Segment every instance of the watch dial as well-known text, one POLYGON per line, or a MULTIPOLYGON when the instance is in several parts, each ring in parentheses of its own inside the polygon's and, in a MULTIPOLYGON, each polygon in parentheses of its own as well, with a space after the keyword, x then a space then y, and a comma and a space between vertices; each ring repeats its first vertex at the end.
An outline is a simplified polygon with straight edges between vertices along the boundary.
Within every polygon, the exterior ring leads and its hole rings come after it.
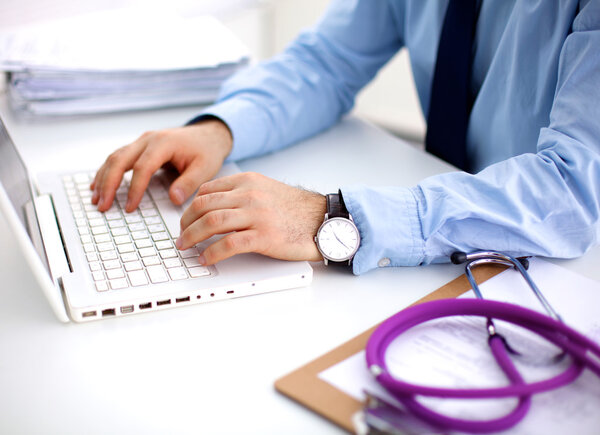
POLYGON ((357 228, 351 221, 343 218, 332 218, 323 223, 318 233, 317 239, 321 253, 330 260, 335 261, 342 261, 350 259, 358 249, 360 238, 357 228))

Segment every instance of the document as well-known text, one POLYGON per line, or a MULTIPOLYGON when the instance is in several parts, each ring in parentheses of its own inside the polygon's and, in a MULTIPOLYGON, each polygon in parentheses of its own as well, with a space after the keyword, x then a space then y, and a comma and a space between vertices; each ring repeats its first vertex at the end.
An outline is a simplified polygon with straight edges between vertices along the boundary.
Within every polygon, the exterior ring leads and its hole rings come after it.
POLYGON ((238 38, 213 16, 184 18, 166 10, 146 11, 142 14, 134 9, 123 9, 94 13, 0 32, 0 69, 11 73, 8 89, 12 106, 19 112, 40 115, 66 115, 166 107, 178 105, 206 104, 215 100, 222 82, 249 62, 249 51, 238 38))
MULTIPOLYGON (((462 317, 432 321, 414 328, 395 340, 386 351, 386 362, 392 374, 401 379, 415 383, 456 388, 488 387, 507 385, 505 375, 497 366, 487 344, 487 335, 484 318, 462 317)), ((591 371, 585 371, 574 383, 563 388, 534 396, 531 409, 523 421, 511 430, 511 434, 598 434, 600 429, 600 381, 591 371)), ((538 259, 531 259, 530 275, 551 304, 567 324, 600 343, 600 284, 548 262, 538 259)), ((541 380, 563 370, 569 362, 566 358, 557 363, 552 359, 558 353, 557 349, 530 332, 504 322, 496 321, 497 330, 524 356, 512 358, 527 381, 541 380)), ((354 398, 364 400, 364 390, 384 398, 394 401, 366 369, 364 350, 320 373, 319 377, 354 398)), ((516 399, 453 400, 428 398, 418 398, 422 403, 444 414, 471 419, 488 419, 504 415, 516 405, 516 399)), ((517 304, 543 312, 543 309, 519 273, 510 269, 480 285, 484 297, 517 304)), ((471 291, 462 297, 475 297, 471 291)))

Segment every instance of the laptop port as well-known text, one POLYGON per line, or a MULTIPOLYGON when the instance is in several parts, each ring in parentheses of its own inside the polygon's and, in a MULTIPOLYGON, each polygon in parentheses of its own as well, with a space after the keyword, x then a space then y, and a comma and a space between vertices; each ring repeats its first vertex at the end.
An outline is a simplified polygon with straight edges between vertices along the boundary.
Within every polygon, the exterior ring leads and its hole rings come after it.
POLYGON ((96 317, 95 316, 97 315, 97 311, 87 311, 82 313, 82 318, 96 317))
POLYGON ((230 290, 225 293, 229 294, 233 294, 235 292, 232 290, 230 290))
POLYGON ((139 308, 143 310, 144 309, 148 309, 152 308, 152 303, 150 302, 146 303, 144 303, 139 305, 139 308))
POLYGON ((191 301, 189 296, 186 297, 178 298, 176 298, 176 303, 187 302, 191 301))
POLYGON ((157 306, 160 306, 167 305, 171 304, 171 300, 169 299, 165 300, 158 301, 156 302, 157 306))
POLYGON ((116 310, 113 308, 108 309, 102 310, 102 315, 103 317, 108 316, 113 316, 116 314, 116 310))
POLYGON ((128 305, 130 306, 124 306, 120 307, 120 309, 121 313, 125 314, 132 313, 134 310, 134 306, 132 305, 128 305))

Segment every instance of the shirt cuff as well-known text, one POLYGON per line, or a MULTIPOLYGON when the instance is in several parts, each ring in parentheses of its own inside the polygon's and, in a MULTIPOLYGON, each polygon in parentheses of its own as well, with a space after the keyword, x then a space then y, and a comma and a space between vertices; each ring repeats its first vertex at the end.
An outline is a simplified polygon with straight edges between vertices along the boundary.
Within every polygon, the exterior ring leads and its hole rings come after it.
POLYGON ((425 244, 422 234, 418 209, 417 193, 415 189, 399 187, 391 187, 374 189, 361 186, 341 188, 344 201, 359 231, 361 239, 360 247, 353 260, 353 273, 358 275, 379 267, 398 266, 413 266, 420 265, 424 258, 425 244))
POLYGON ((186 125, 193 124, 207 118, 214 117, 219 119, 225 123, 231 132, 233 140, 233 149, 225 161, 237 161, 263 153, 267 150, 263 150, 268 138, 269 126, 264 114, 254 103, 243 98, 238 97, 234 99, 225 100, 208 107, 201 111, 199 115, 189 121, 186 125))

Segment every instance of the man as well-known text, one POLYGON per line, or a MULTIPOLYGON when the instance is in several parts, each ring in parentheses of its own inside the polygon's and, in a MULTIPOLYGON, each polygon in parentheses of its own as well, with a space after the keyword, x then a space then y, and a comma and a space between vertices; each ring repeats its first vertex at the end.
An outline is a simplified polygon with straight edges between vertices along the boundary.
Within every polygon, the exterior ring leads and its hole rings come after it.
POLYGON ((180 204, 199 187, 198 195, 181 220, 183 231, 176 245, 182 250, 215 234, 228 234, 203 252, 199 261, 209 265, 236 254, 249 251, 287 260, 318 260, 323 258, 314 240, 327 208, 325 196, 294 188, 257 174, 241 174, 208 182, 226 159, 235 160, 270 152, 314 134, 332 125, 351 108, 355 95, 402 46, 408 47, 423 111, 428 115, 428 140, 441 132, 432 148, 437 155, 445 154, 444 129, 462 125, 461 118, 444 126, 444 119, 462 113, 464 158, 456 163, 468 170, 431 177, 412 187, 371 188, 362 186, 341 187, 342 200, 360 232, 360 246, 351 262, 355 275, 384 266, 417 265, 446 261, 450 252, 495 249, 518 255, 572 257, 580 255, 597 242, 600 210, 600 37, 600 1, 571 0, 535 2, 527 0, 468 1, 378 0, 335 0, 315 28, 302 33, 280 56, 237 74, 223 85, 219 101, 185 127, 143 134, 137 141, 113 153, 98 172, 92 185, 94 202, 102 212, 110 207, 124 171, 134 169, 127 211, 135 209, 153 172, 169 161, 181 174, 169 191, 173 203, 180 204), (452 49, 456 49, 456 65, 467 59, 464 87, 466 105, 461 98, 440 98, 436 82, 443 83, 443 63, 452 58, 452 49), (454 43, 451 38, 461 34, 472 39, 454 43), (473 30, 465 30, 464 23, 473 23, 473 30), (456 24, 451 24, 451 16, 460 16, 456 24))

